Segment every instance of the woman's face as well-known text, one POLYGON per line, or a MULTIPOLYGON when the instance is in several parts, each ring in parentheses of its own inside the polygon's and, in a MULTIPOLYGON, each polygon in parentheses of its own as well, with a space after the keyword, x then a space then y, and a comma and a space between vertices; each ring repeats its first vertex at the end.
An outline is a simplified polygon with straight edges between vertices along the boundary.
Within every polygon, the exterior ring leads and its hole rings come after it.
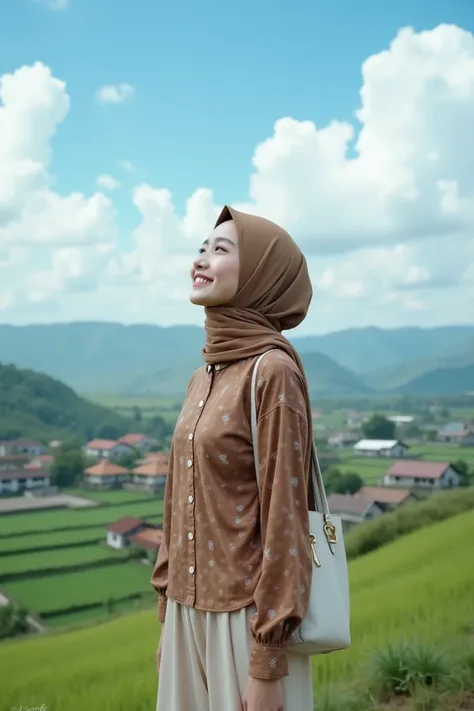
POLYGON ((192 288, 190 299, 193 304, 209 307, 225 305, 237 294, 239 280, 239 253, 238 236, 234 222, 230 220, 221 224, 214 229, 209 238, 205 240, 199 251, 199 255, 195 260, 191 268, 192 288))

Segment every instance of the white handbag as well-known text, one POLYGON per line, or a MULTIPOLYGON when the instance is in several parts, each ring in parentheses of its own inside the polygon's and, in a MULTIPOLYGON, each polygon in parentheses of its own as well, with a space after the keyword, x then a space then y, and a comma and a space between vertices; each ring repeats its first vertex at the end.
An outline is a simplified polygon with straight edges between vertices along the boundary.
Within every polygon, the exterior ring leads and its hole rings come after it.
MULTIPOLYGON (((311 470, 313 489, 315 496, 315 511, 309 511, 309 545, 311 549, 313 564, 309 604, 305 617, 290 639, 289 648, 291 652, 307 656, 317 655, 347 648, 351 644, 350 623, 350 606, 348 573, 341 518, 330 513, 316 451, 313 442, 311 462, 311 470)), ((256 382, 258 366, 265 353, 258 358, 253 371, 251 393, 251 424, 255 466, 258 478, 259 465, 258 452, 258 435, 256 405, 256 382)))

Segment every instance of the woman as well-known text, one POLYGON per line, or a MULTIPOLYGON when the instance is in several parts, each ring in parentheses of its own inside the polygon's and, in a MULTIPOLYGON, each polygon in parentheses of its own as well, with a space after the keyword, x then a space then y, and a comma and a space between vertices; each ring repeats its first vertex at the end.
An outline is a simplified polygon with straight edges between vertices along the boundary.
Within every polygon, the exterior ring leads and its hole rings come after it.
POLYGON ((159 594, 158 616, 163 624, 156 665, 160 676, 157 711, 308 711, 313 708, 311 659, 288 653, 288 641, 307 611, 311 578, 311 556, 309 543, 308 482, 312 436, 311 411, 307 386, 299 356, 281 332, 298 326, 306 316, 313 295, 306 262, 297 245, 283 229, 268 220, 224 207, 209 238, 205 240, 192 267, 192 303, 205 307, 206 342, 202 353, 206 364, 193 373, 173 437, 165 496, 164 536, 150 583, 159 594), (266 353, 258 367, 257 396, 259 462, 258 483, 254 465, 250 419, 250 389, 253 366, 261 353, 266 353))

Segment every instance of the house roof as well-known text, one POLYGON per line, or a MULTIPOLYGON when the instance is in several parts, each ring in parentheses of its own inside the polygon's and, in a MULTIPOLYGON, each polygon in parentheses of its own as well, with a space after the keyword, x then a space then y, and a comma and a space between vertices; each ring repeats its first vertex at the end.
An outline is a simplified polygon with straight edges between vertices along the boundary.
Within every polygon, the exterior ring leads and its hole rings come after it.
POLYGON ((398 440, 389 440, 367 439, 362 439, 354 445, 354 450, 376 451, 380 450, 391 449, 398 444, 405 446, 403 443, 398 440))
POLYGON ((150 438, 143 434, 127 434, 119 438, 118 442, 126 444, 133 446, 142 442, 148 441, 150 438))
POLYGON ((135 544, 150 550, 156 550, 161 544, 163 536, 163 530, 147 527, 130 537, 130 541, 135 544))
POLYGON ((451 434, 462 434, 467 428, 464 422, 452 422, 445 425, 441 430, 442 433, 451 434))
POLYGON ((119 534, 126 534, 130 531, 132 531, 137 528, 145 525, 145 521, 141 519, 130 516, 126 516, 113 523, 108 525, 105 530, 119 534))
POLYGON ((50 473, 44 469, 34 468, 36 469, 25 470, 27 469, 17 470, 0 470, 0 481, 6 481, 14 479, 21 480, 49 477, 50 473))
POLYGON ((95 439, 87 443, 86 447, 90 449, 105 450, 110 450, 117 446, 118 442, 114 440, 100 439, 95 439))
POLYGON ((29 469, 27 470, 42 468, 42 465, 48 465, 54 463, 54 457, 51 455, 39 455, 29 462, 25 464, 24 469, 29 469))
POLYGON ((345 494, 331 494, 328 499, 329 510, 334 513, 346 513, 362 515, 369 507, 374 502, 363 498, 357 498, 351 495, 345 494))
POLYGON ((117 465, 113 463, 106 459, 103 459, 96 464, 88 468, 83 473, 87 475, 104 476, 112 476, 124 474, 128 474, 129 473, 127 469, 123 467, 117 465))
POLYGON ((364 486, 356 492, 354 496, 358 498, 362 498, 371 501, 387 504, 393 504, 395 505, 403 503, 406 499, 412 495, 411 491, 407 489, 397 489, 386 487, 376 487, 364 486))
POLYGON ((412 478, 435 479, 439 479, 446 471, 449 468, 450 464, 446 462, 435 462, 412 460, 399 460, 394 463, 387 473, 388 475, 393 476, 412 478))
POLYGON ((146 476, 166 476, 168 471, 168 462, 167 458, 162 458, 161 460, 157 459, 150 460, 145 462, 133 470, 134 474, 146 476))

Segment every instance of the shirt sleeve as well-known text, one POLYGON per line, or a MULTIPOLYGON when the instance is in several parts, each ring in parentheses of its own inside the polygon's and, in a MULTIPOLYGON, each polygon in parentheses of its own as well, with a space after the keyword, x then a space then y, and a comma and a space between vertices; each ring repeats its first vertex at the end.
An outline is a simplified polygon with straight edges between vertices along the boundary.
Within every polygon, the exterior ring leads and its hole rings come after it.
POLYGON ((167 600, 168 571, 171 513, 173 478, 173 442, 170 449, 169 464, 164 495, 163 520, 163 537, 159 548, 157 557, 151 579, 151 584, 158 594, 158 604, 157 617, 163 623, 165 620, 167 600))
POLYGON ((308 428, 303 391, 294 374, 286 368, 287 373, 272 373, 267 381, 260 378, 262 391, 258 422, 260 519, 263 555, 262 571, 254 596, 256 611, 251 623, 252 643, 249 672, 252 677, 263 679, 278 679, 288 675, 287 645, 290 638, 305 616, 309 600, 312 567, 309 541, 308 484, 309 463, 307 459, 308 428))

